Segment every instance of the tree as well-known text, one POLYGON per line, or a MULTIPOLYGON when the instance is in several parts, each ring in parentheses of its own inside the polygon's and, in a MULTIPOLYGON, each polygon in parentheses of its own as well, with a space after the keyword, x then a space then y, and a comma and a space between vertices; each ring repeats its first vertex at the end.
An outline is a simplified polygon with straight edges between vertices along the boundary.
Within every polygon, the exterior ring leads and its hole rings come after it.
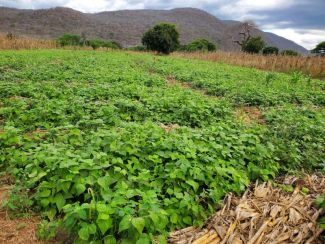
POLYGON ((81 36, 74 34, 64 34, 64 35, 58 38, 57 43, 61 46, 76 46, 81 45, 81 36))
POLYGON ((16 37, 12 34, 14 33, 8 32, 10 33, 7 33, 6 37, 8 40, 12 40, 16 37))
POLYGON ((298 52, 297 52, 293 50, 283 50, 282 52, 281 50, 281 55, 290 56, 298 56, 299 55, 298 52))
POLYGON ((216 45, 213 43, 205 39, 199 39, 195 40, 185 46, 185 50, 188 51, 192 52, 193 51, 215 51, 216 49, 216 45))
POLYGON ((274 55, 272 54, 277 55, 279 53, 279 49, 277 47, 267 46, 269 47, 265 47, 262 52, 263 52, 264 55, 274 55))
POLYGON ((252 36, 251 35, 251 30, 254 28, 256 28, 256 26, 253 22, 249 21, 245 21, 247 22, 242 23, 241 30, 239 33, 239 36, 237 40, 235 40, 232 38, 234 43, 239 44, 237 45, 241 46, 242 51, 245 44, 249 41, 252 36))
POLYGON ((147 31, 143 36, 142 39, 142 44, 149 50, 156 51, 160 53, 168 54, 173 51, 176 50, 179 44, 179 33, 176 28, 177 27, 173 24, 167 23, 160 23, 147 31))
POLYGON ((244 52, 253 53, 258 53, 265 47, 265 43, 261 36, 257 37, 252 37, 247 41, 243 44, 242 49, 244 52))
POLYGON ((325 41, 324 41, 320 43, 312 50, 312 53, 315 53, 320 55, 323 56, 325 55, 325 41))

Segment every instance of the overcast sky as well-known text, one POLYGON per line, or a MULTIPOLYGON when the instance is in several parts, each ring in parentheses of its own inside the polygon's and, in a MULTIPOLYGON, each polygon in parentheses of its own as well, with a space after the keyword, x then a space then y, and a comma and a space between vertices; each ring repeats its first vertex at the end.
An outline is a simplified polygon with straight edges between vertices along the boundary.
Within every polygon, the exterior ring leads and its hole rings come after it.
POLYGON ((193 7, 205 10, 221 19, 244 20, 252 20, 256 22, 262 30, 272 32, 292 40, 308 49, 312 49, 318 43, 325 40, 325 0, 185 0, 90 0, 0 0, 0 6, 32 9, 47 8, 59 6, 69 7, 84 12, 95 12, 126 9, 169 9, 181 7, 193 7))

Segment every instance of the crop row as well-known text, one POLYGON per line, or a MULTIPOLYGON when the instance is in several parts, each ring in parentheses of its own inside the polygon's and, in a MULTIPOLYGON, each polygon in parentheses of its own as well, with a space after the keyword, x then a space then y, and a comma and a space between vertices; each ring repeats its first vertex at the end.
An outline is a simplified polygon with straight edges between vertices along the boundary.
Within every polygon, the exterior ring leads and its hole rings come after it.
POLYGON ((1 52, 0 61, 0 170, 15 177, 16 185, 29 189, 33 210, 42 213, 44 217, 70 231, 72 237, 79 241, 130 242, 148 243, 155 239, 163 243, 169 231, 191 225, 199 225, 220 206, 220 202, 229 191, 239 194, 245 190, 251 180, 260 179, 267 180, 281 173, 300 169, 321 171, 325 169, 324 140, 325 136, 323 83, 298 75, 286 75, 199 61, 188 61, 180 59, 117 52, 53 51, 42 51, 1 52), (238 118, 237 112, 240 107, 254 105, 261 114, 261 119, 245 123, 238 118), (169 84, 168 77, 193 84, 192 89, 169 84), (218 97, 209 97, 194 89, 204 89, 207 93, 218 97), (221 87, 225 88, 223 93, 215 93, 221 87))

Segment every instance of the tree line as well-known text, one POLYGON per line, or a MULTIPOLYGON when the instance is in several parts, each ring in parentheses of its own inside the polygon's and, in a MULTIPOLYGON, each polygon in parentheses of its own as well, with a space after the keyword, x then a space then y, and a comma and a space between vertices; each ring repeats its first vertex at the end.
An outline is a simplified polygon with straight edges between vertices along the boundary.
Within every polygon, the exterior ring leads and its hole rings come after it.
MULTIPOLYGON (((176 51, 190 52, 201 51, 211 52, 217 50, 217 45, 209 40, 201 38, 192 41, 184 45, 180 44, 178 31, 175 24, 169 23, 160 23, 151 28, 142 35, 142 45, 129 48, 130 50, 139 51, 155 51, 159 53, 166 54, 176 51)), ((252 36, 251 32, 253 28, 255 28, 254 24, 247 22, 242 24, 238 39, 236 40, 232 39, 233 43, 237 44, 243 52, 254 54, 262 53, 264 55, 278 55, 278 54, 290 56, 299 56, 298 52, 291 50, 284 50, 280 51, 276 46, 268 46, 261 36, 252 36)), ((93 48, 94 50, 100 48, 121 49, 122 45, 115 41, 111 41, 100 39, 90 39, 86 38, 85 34, 78 35, 76 34, 64 34, 56 40, 57 44, 62 47, 65 46, 88 46, 93 48)), ((316 55, 325 56, 325 41, 318 44, 311 52, 316 55)), ((12 33, 7 33, 7 39, 13 39, 14 37, 12 33)))

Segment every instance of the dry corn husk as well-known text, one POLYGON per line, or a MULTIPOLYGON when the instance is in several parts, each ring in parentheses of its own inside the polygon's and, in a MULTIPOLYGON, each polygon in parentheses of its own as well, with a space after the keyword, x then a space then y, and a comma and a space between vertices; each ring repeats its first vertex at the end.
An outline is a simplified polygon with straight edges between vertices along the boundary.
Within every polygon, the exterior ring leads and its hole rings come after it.
POLYGON ((188 244, 186 243, 201 244, 214 243, 226 244, 230 243, 235 244, 294 243, 322 243, 320 235, 322 231, 317 224, 317 220, 321 212, 313 204, 317 196, 321 194, 325 194, 325 176, 312 175, 301 179, 294 177, 285 177, 278 183, 295 186, 295 190, 291 193, 286 192, 279 187, 274 187, 271 183, 255 184, 239 198, 230 193, 224 200, 224 207, 220 210, 204 224, 203 228, 197 228, 191 227, 171 233, 168 239, 169 243, 178 244, 188 244), (308 188, 309 192, 305 194, 300 191, 302 187, 308 188))

